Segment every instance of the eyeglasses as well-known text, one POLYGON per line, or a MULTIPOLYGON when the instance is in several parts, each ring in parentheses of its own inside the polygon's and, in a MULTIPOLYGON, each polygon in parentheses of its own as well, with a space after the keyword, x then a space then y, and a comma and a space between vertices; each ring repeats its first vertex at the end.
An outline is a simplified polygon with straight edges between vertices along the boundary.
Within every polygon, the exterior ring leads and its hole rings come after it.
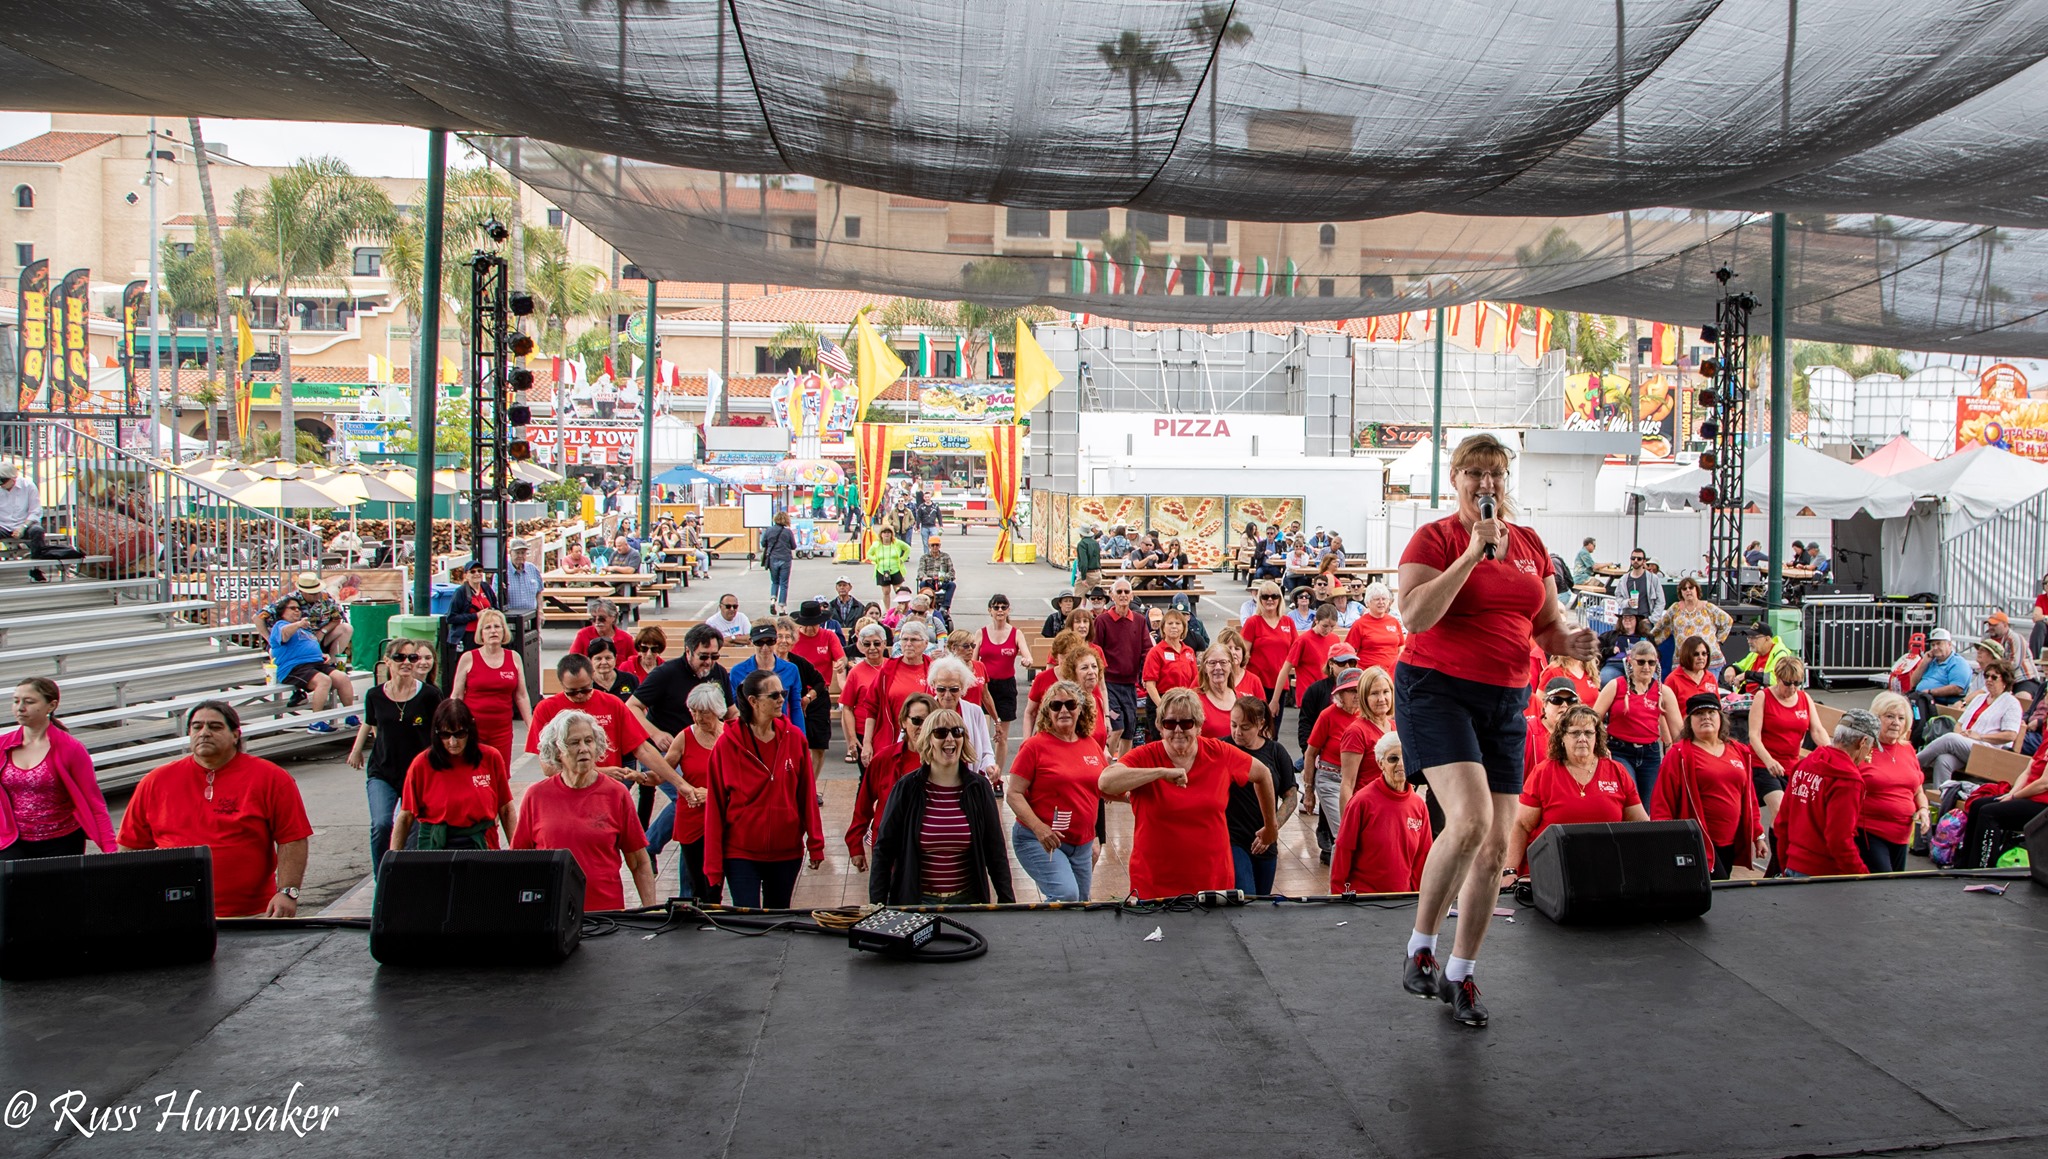
POLYGON ((1072 699, 1060 699, 1047 702, 1046 707, 1050 712, 1070 712, 1077 711, 1079 707, 1079 702, 1072 699))
POLYGON ((930 729, 928 735, 935 739, 950 739, 954 738, 965 739, 968 730, 960 726, 940 726, 930 729))
POLYGON ((595 690, 594 684, 577 688, 563 687, 561 692, 566 696, 573 699, 581 699, 590 696, 595 690))
POLYGON ((1010 605, 1006 603, 993 603, 988 606, 989 610, 1008 610, 1010 605))
POLYGON ((1198 728, 1201 722, 1191 718, 1162 718, 1157 721, 1158 726, 1163 730, 1172 731, 1188 731, 1198 728))
POLYGON ((1636 659, 1631 662, 1638 666, 1656 666, 1659 662, 1654 659, 1636 659))
POLYGON ((1597 730, 1583 729, 1573 729, 1564 731, 1563 735, 1567 737, 1577 737, 1596 738, 1598 734, 1597 730))
POLYGON ((945 694, 949 693, 953 694, 957 694, 963 691, 962 687, 957 685, 935 685, 931 687, 934 693, 945 694))
POLYGON ((1258 596, 1259 602, 1277 602, 1280 598, 1278 595, 1272 594, 1258 596))
POLYGON ((1579 699, 1576 695, 1565 693, 1547 697, 1546 702, 1552 705, 1567 706, 1579 703, 1579 699))
POLYGON ((753 695, 757 698, 769 699, 780 702, 786 697, 786 693, 782 690, 777 690, 770 692, 761 692, 753 695))
POLYGON ((636 652, 644 654, 658 654, 663 650, 661 647, 653 645, 637 645, 636 652))

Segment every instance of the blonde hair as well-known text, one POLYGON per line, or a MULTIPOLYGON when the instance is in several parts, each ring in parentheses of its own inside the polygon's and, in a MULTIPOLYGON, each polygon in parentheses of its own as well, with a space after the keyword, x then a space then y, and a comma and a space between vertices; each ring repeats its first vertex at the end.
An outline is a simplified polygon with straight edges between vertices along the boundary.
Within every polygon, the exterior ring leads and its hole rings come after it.
MULTIPOLYGON (((1369 719, 1373 719, 1376 725, 1382 723, 1377 719, 1373 718, 1370 706, 1370 698, 1377 685, 1384 684, 1388 687, 1390 693, 1394 691, 1394 681, 1384 668, 1375 665, 1365 668, 1359 687, 1361 711, 1369 719)), ((1392 719, 1392 711, 1390 710, 1388 719, 1392 719)))
POLYGON ((1800 684, 1804 682, 1806 671, 1802 660, 1797 656, 1785 655, 1772 667, 1772 676, 1781 683, 1800 684))
POLYGON ((1226 646, 1219 641, 1211 645, 1202 655, 1198 671, 1200 678, 1198 687, 1204 691, 1208 691, 1208 662, 1213 658, 1223 658, 1229 665, 1230 670, 1226 678, 1225 692, 1234 693, 1239 674, 1235 660, 1226 646))
MULTIPOLYGON (((965 730, 964 717, 953 709, 935 708, 929 710, 922 727, 914 751, 921 761, 927 764, 933 759, 937 742, 934 734, 938 728, 953 728, 965 730)), ((958 758, 963 770, 972 763, 969 747, 964 737, 960 739, 961 750, 958 758)))
MULTIPOLYGON (((1512 451, 1494 435, 1482 433, 1468 436, 1459 443, 1451 456, 1450 469, 1453 476, 1467 469, 1497 467, 1505 476, 1512 464, 1512 451)), ((1515 514, 1512 498, 1504 486, 1495 495, 1499 517, 1508 518, 1515 514)))
POLYGON ((1164 718, 1170 711, 1177 710, 1186 715, 1191 715, 1198 727, 1203 723, 1206 715, 1199 696, 1193 688, 1177 687, 1163 693, 1154 708, 1155 720, 1164 718))
POLYGON ((501 629, 503 643, 509 644, 510 640, 509 626, 503 614, 498 609, 492 608, 480 612, 475 623, 475 637, 480 641, 484 627, 494 623, 501 629))

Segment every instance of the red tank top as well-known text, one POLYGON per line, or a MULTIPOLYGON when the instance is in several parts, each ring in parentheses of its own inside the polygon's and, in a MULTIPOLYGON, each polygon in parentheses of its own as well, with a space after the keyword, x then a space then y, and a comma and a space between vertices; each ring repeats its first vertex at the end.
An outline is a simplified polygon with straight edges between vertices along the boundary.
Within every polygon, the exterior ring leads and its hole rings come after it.
POLYGON ((984 666, 988 680, 1014 680, 1016 676, 1016 663, 1020 646, 1020 641, 1017 629, 1012 624, 1008 637, 1000 643, 993 641, 986 626, 980 629, 976 658, 984 666))
POLYGON ((494 667, 486 661, 483 651, 469 653, 470 669, 465 682, 463 699, 477 720, 481 732, 489 732, 495 729, 509 728, 515 716, 515 702, 518 674, 511 652, 501 652, 502 665, 494 667))
POLYGON ((1789 771, 1799 758, 1803 738, 1810 734, 1812 713, 1810 702, 1802 690, 1792 705, 1781 704, 1774 693, 1764 690, 1755 695, 1752 711, 1762 711, 1762 740, 1765 751, 1789 771))
POLYGON ((1611 738, 1634 744, 1652 744, 1661 740, 1658 728, 1661 684, 1654 679, 1643 692, 1632 691, 1627 678, 1618 679, 1616 695, 1609 709, 1608 727, 1611 738))

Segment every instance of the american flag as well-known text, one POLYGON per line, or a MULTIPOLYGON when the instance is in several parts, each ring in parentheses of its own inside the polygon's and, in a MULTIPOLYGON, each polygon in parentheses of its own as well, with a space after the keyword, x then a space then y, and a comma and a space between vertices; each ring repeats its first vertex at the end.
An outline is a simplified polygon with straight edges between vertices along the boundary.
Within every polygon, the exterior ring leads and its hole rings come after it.
POLYGON ((829 339, 820 335, 817 359, 821 366, 827 367, 843 375, 853 375, 854 365, 843 349, 831 343, 829 339))

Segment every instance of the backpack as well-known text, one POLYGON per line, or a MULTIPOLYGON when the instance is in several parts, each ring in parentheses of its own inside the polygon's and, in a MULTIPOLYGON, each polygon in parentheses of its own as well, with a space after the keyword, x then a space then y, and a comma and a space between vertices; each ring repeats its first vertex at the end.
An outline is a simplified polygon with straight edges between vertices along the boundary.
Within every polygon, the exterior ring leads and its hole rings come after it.
POLYGON ((1942 805, 1944 812, 1936 823, 1929 845, 1929 856, 1937 867, 1947 868, 1953 865, 1963 842, 1967 825, 1967 810, 1961 807, 1965 800, 1983 785, 1956 783, 1944 790, 1942 805), (1955 793, 1951 799, 1950 790, 1955 793))

